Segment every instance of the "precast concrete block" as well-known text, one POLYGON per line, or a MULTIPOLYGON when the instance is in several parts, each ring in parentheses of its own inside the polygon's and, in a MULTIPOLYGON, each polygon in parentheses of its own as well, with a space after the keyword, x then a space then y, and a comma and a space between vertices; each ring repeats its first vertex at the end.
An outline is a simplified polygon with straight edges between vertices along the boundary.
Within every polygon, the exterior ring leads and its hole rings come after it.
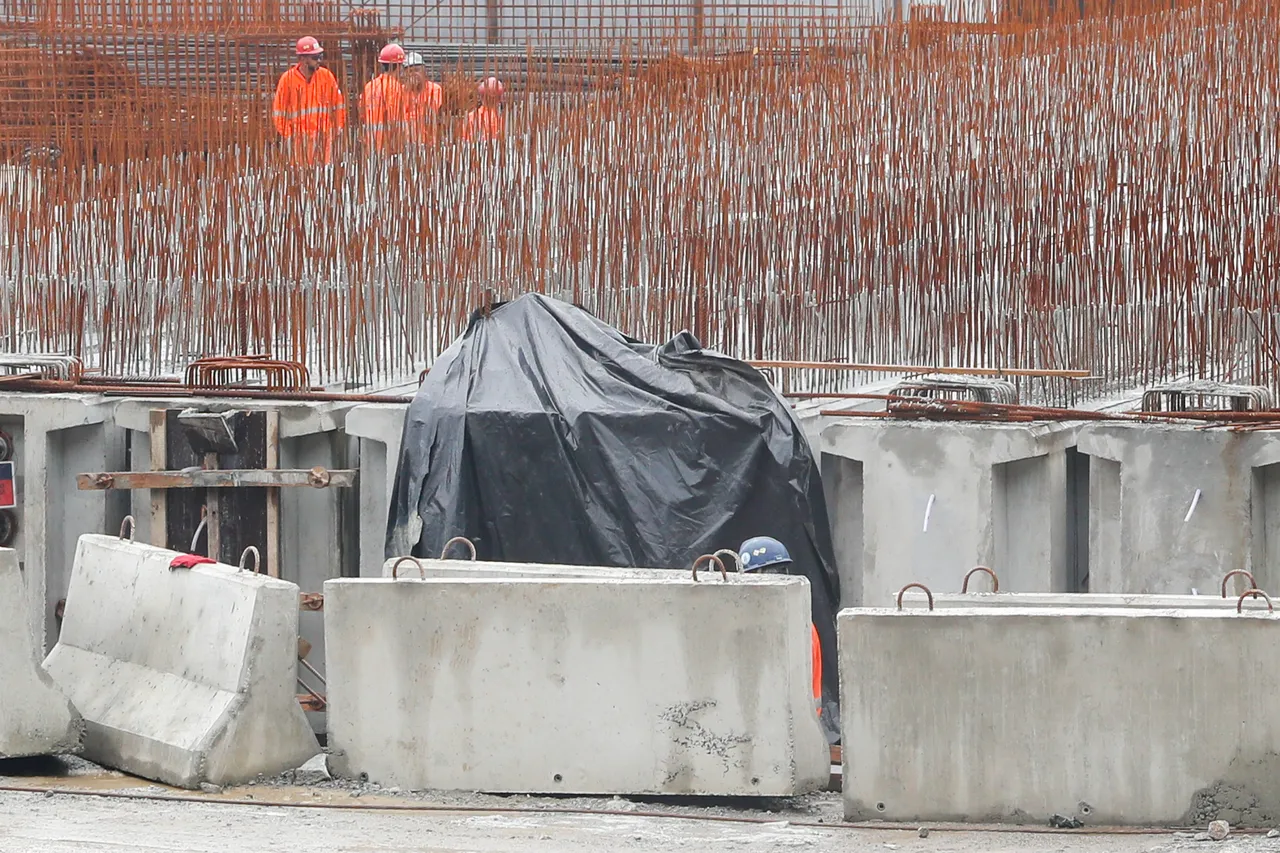
POLYGON ((1274 687, 1258 665, 1280 651, 1280 619, 1265 608, 1238 613, 1228 610, 1089 608, 849 609, 838 615, 843 724, 843 792, 845 817, 909 821, 1044 822, 1052 814, 1072 815, 1092 825, 1168 825, 1200 820, 1224 802, 1238 803, 1236 822, 1263 826, 1280 818, 1280 709, 1274 701, 1274 687))
POLYGON ((169 569, 176 552, 109 536, 85 535, 78 542, 60 640, 45 662, 45 669, 84 715, 87 729, 85 756, 99 764, 180 787, 195 788, 205 782, 223 786, 295 768, 320 751, 318 744, 295 697, 299 591, 297 585, 220 564, 204 564, 191 569, 169 569))
POLYGON ((7 758, 80 752, 84 729, 83 719, 40 666, 30 621, 26 616, 24 582, 14 549, 0 548, 0 759, 7 758))
POLYGON ((811 698, 810 592, 807 579, 781 576, 674 577, 426 579, 401 571, 399 579, 334 579, 325 584, 329 744, 337 773, 410 789, 430 788, 532 793, 789 796, 817 789, 829 780, 829 749, 811 698))
POLYGON ((1073 546, 1069 521, 1067 450, 1074 444, 1074 425, 1056 423, 1037 425, 857 419, 831 422, 822 432, 822 475, 831 515, 837 562, 841 569, 842 606, 883 602, 910 581, 941 589, 958 590, 960 577, 977 564, 997 568, 1003 589, 1045 592, 1074 590, 1073 546))

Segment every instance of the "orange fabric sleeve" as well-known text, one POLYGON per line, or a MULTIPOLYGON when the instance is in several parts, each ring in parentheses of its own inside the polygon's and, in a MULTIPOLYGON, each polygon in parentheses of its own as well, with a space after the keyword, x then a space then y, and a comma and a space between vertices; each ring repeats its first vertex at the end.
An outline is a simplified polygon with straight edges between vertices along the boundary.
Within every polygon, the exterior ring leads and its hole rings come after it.
POLYGON ((323 69, 327 77, 325 83, 327 91, 325 101, 327 106, 331 107, 332 120, 334 125, 338 130, 346 127, 346 106, 335 77, 328 69, 323 69))
POLYGON ((818 633, 815 626, 811 624, 812 665, 813 675, 813 695, 816 700, 821 700, 822 692, 822 661, 820 641, 818 633))
POLYGON ((434 82, 428 81, 424 89, 424 99, 428 107, 436 112, 441 109, 443 100, 442 93, 442 87, 434 82))
POLYGON ((376 78, 365 85, 359 101, 361 120, 364 125, 376 124, 381 122, 381 116, 378 115, 380 103, 376 90, 376 78))
POLYGON ((295 109, 295 101, 293 88, 290 84, 290 72, 286 71, 279 79, 273 100, 272 109, 273 124, 280 135, 287 137, 292 134, 293 126, 286 114, 295 109))

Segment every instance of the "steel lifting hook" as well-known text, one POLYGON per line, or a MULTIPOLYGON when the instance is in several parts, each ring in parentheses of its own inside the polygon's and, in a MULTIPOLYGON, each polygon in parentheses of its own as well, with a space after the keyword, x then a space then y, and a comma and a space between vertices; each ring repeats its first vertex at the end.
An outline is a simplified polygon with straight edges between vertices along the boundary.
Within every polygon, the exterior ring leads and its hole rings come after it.
POLYGON ((903 608, 902 605, 904 593, 908 590, 914 588, 924 591, 928 600, 928 610, 934 611, 934 600, 931 591, 923 583, 914 582, 906 585, 899 592, 897 598, 897 608, 900 612, 903 608))
POLYGON ((726 555, 734 560, 735 572, 741 572, 741 561, 737 552, 727 549, 719 549, 713 553, 713 557, 721 557, 722 555, 726 555))
POLYGON ((962 586, 962 594, 967 594, 970 578, 976 573, 984 573, 990 576, 993 586, 992 593, 999 593, 999 580, 995 572, 990 568, 983 566, 977 566, 969 571, 964 578, 962 586))
POLYGON ((1230 579, 1235 576, 1242 576, 1247 578, 1249 583, 1249 589, 1251 590, 1257 587, 1255 579, 1250 571, 1237 569, 1230 571, 1224 575, 1221 587, 1221 598, 1227 598, 1227 586, 1230 579))
POLYGON ((1237 613, 1241 613, 1243 603, 1246 598, 1251 596, 1256 597, 1261 597, 1266 601, 1269 612, 1275 612, 1271 600, 1267 594, 1261 590, 1257 589, 1252 589, 1247 591, 1239 597, 1237 605, 1237 613))
POLYGON ((719 557, 712 554, 704 554, 695 560, 692 567, 692 578, 694 582, 698 582, 698 567, 705 561, 714 562, 722 577, 722 581, 727 581, 727 572, 723 562, 719 557))
POLYGON ((425 571, 420 561, 411 556, 405 556, 396 560, 392 567, 392 579, 398 579, 398 569, 403 563, 408 562, 412 564, 418 568, 420 575, 420 579, 425 580, 425 571))
POLYGON ((477 552, 474 543, 466 537, 456 536, 447 541, 443 547, 440 558, 441 560, 450 559, 446 556, 453 545, 458 544, 464 544, 468 547, 470 554, 469 561, 475 561, 477 557, 477 552))

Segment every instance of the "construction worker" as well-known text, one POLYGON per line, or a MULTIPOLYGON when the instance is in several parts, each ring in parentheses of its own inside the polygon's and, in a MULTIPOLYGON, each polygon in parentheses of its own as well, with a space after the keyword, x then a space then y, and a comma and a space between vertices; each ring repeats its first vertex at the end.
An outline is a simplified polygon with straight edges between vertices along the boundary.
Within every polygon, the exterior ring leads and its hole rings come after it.
POLYGON ((382 153, 393 153, 402 150, 406 129, 406 94, 401 82, 401 71, 406 59, 405 51, 398 44, 390 43, 382 48, 378 56, 381 72, 365 85, 361 98, 361 111, 366 140, 371 150, 382 153))
POLYGON ((505 119, 498 110, 505 89, 502 83, 495 77, 491 76, 479 84, 478 89, 482 105, 466 114, 462 130, 463 138, 469 141, 479 140, 490 141, 501 138, 505 130, 505 119))
MULTIPOLYGON (((776 539, 769 537, 754 537, 743 542, 738 551, 741 572, 763 572, 773 574, 791 574, 792 559, 786 547, 776 539)), ((821 716, 822 684, 822 660, 819 636, 815 625, 811 624, 812 689, 815 704, 821 716)))
POLYGON ((430 143, 435 141, 438 115, 443 103, 443 90, 440 85, 428 79, 421 54, 414 52, 407 55, 401 80, 406 93, 405 111, 409 140, 416 142, 430 143))
POLYGON ((283 74, 278 83, 273 103, 273 120, 277 131, 286 142, 295 163, 317 165, 331 162, 334 142, 345 127, 346 121, 345 103, 335 78, 329 70, 321 65, 324 53, 321 44, 313 37, 302 37, 296 44, 297 63, 283 74))

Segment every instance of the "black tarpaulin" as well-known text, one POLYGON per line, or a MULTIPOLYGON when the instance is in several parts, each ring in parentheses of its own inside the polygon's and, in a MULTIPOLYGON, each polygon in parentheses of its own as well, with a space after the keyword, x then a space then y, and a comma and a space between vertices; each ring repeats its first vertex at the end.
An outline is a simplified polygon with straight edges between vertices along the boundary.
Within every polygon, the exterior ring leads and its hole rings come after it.
POLYGON ((808 576, 824 662, 824 691, 831 702, 837 695, 834 613, 840 590, 818 468, 798 422, 757 370, 742 362, 705 349, 687 332, 658 347, 637 342, 577 307, 532 293, 473 316, 464 334, 435 362, 408 411, 388 523, 386 555, 438 556, 447 539, 461 534, 474 540, 480 559, 621 567, 688 568, 696 557, 724 547, 734 551, 752 535, 774 536, 789 548, 797 574, 808 576))

